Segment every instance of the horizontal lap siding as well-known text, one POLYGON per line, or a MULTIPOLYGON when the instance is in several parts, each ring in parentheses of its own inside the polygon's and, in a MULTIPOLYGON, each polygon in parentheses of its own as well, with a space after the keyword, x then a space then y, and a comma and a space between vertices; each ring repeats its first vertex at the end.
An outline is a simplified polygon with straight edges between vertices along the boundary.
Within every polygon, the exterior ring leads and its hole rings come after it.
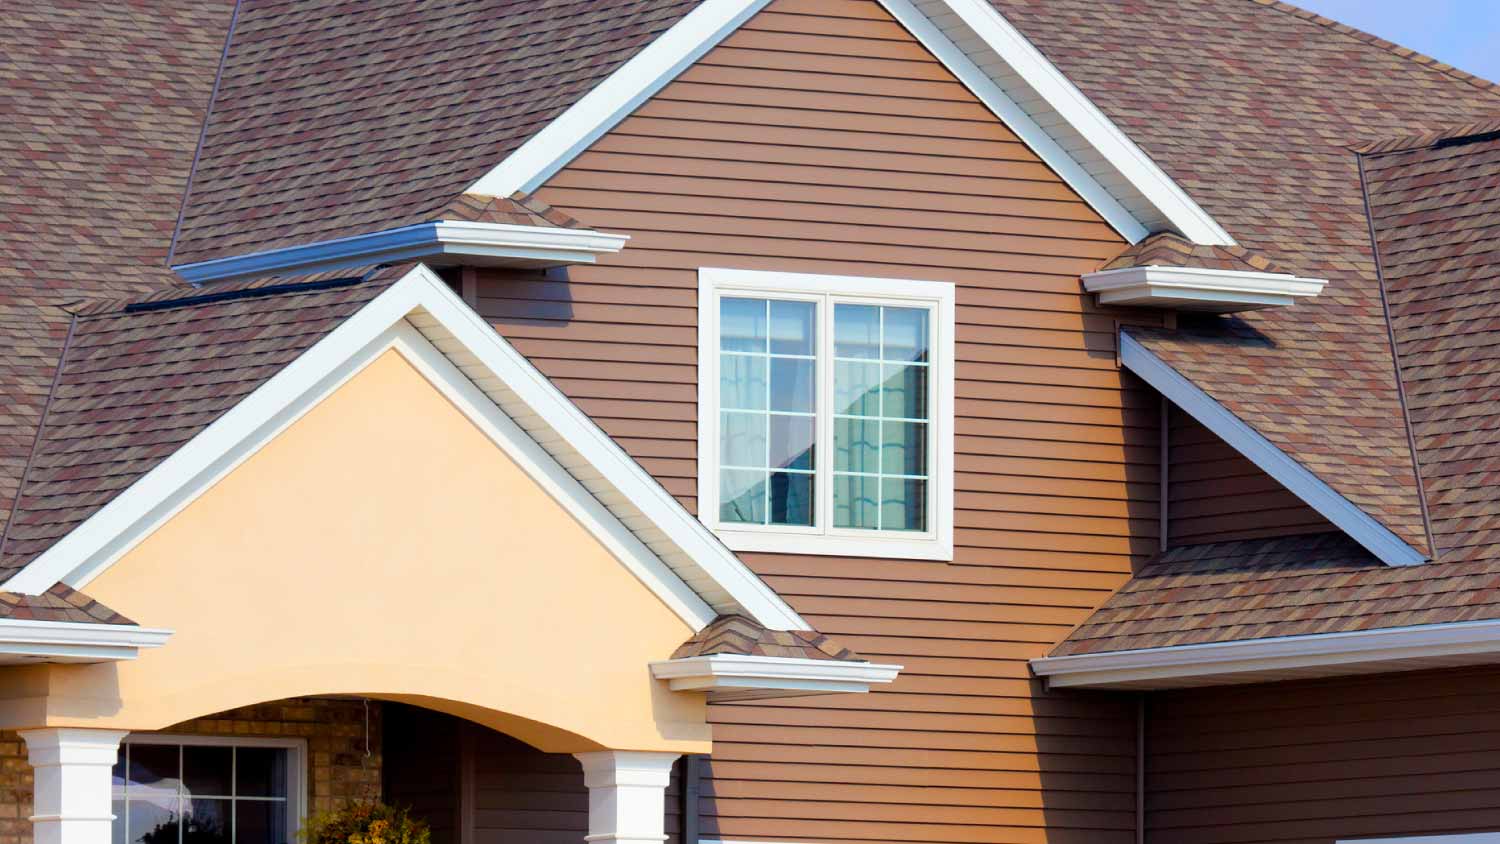
POLYGON ((778 0, 548 182, 538 195, 593 227, 632 235, 626 250, 596 266, 574 267, 549 279, 490 271, 477 286, 479 310, 690 509, 696 509, 696 270, 708 266, 944 280, 958 284, 956 561, 946 563, 746 554, 744 559, 817 628, 870 657, 907 666, 894 688, 869 695, 712 707, 716 747, 704 782, 703 837, 754 841, 1125 842, 1133 829, 1133 723, 1127 700, 1040 692, 1026 667, 1108 595, 1157 544, 1157 405, 1144 386, 1121 375, 1114 358, 1115 314, 1097 309, 1080 293, 1079 275, 1124 248, 1119 237, 872 1, 778 0))
POLYGON ((1391 675, 1377 677, 1166 693, 1151 696, 1148 737, 1148 840, 1153 844, 1331 844, 1340 839, 1500 831, 1500 670, 1487 668, 1391 675))
POLYGON ((1192 545, 1262 537, 1337 531, 1336 527, 1211 431, 1173 405, 1170 419, 1169 531, 1173 545, 1192 545))

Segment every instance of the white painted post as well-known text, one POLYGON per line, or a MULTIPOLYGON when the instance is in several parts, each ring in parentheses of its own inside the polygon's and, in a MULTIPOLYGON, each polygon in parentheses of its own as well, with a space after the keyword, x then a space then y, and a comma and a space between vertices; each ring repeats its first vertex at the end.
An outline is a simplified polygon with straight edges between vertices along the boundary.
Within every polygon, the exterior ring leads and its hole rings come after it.
POLYGON ((111 774, 125 731, 78 728, 45 728, 19 732, 27 744, 29 760, 34 770, 34 813, 31 817, 35 844, 111 844, 112 800, 111 774))
POLYGON ((624 844, 660 844, 668 839, 665 830, 665 791, 670 779, 671 767, 680 754, 656 752, 618 751, 601 751, 575 754, 582 764, 589 793, 589 832, 586 842, 620 842, 624 844))

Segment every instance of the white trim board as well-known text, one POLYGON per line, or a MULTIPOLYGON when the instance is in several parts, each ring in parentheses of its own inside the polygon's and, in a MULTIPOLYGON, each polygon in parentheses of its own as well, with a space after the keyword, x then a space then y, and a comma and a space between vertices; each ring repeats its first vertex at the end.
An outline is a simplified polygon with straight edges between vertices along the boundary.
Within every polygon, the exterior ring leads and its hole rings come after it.
POLYGON ((81 588, 372 360, 374 354, 397 342, 428 363, 454 396, 480 408, 479 392, 497 409, 483 412, 485 422, 512 442, 513 454, 531 461, 554 492, 579 504, 575 512, 636 575, 697 631, 719 614, 742 611, 769 629, 809 629, 807 624, 594 423, 425 266, 416 267, 7 581, 5 590, 37 595, 60 581, 81 588), (537 448, 523 447, 502 418, 519 427, 537 448), (421 350, 429 344, 452 364, 444 365, 421 350), (555 462, 567 470, 541 469, 555 462))
POLYGON ((868 693, 872 685, 892 683, 904 666, 863 662, 723 654, 656 661, 650 665, 653 678, 667 682, 673 691, 707 692, 716 701, 763 699, 838 693, 868 693))
POLYGON ((79 663, 132 660, 138 657, 140 649, 161 647, 172 634, 172 630, 144 628, 138 626, 97 623, 53 622, 22 619, 0 619, 0 665, 30 662, 79 663))
POLYGON ((1340 839, 1335 844, 1500 844, 1500 832, 1449 834, 1425 836, 1408 836, 1389 838, 1340 839))
POLYGON ((1500 620, 1494 620, 1317 634, 1032 659, 1032 670, 1055 688, 1158 689, 1377 673, 1500 662, 1500 620))
MULTIPOLYGON (((1127 240, 1135 244, 1154 231, 1170 229, 1197 243, 1231 246, 1233 239, 1129 138, 990 4, 981 0, 879 0, 884 7, 1127 240)), ((765 6, 768 0, 706 0, 471 186, 466 192, 497 197, 535 190, 765 6)))
POLYGON ((1382 561, 1389 565, 1413 565, 1425 562, 1426 557, 1315 475, 1122 330, 1118 335, 1121 365, 1133 372, 1206 427, 1382 561))

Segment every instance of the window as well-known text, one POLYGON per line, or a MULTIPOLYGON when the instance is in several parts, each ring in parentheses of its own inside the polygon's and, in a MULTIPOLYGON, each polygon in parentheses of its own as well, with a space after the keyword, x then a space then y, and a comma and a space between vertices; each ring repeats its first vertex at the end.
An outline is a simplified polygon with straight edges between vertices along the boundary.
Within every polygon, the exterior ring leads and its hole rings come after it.
POLYGON ((239 739, 141 734, 129 736, 122 745, 113 773, 113 844, 292 844, 302 819, 301 782, 303 752, 300 740, 239 739))
POLYGON ((776 552, 951 559, 954 287, 949 283, 708 269, 700 270, 699 516, 733 549, 776 552))

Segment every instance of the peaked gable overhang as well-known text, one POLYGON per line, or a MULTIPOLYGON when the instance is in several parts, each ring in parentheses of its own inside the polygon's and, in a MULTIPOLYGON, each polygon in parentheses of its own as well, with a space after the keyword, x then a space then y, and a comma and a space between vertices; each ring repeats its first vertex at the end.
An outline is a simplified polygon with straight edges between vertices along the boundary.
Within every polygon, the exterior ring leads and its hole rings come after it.
POLYGON ((1276 480, 1387 565, 1402 566, 1424 563, 1427 557, 1277 446, 1124 331, 1119 332, 1120 365, 1134 373, 1276 480))
MULTIPOLYGON (((981 0, 878 0, 882 5, 1129 242, 1139 242, 1155 231, 1171 230, 1201 245, 1233 245, 1233 239, 1162 170, 990 4, 981 0)), ((470 194, 498 196, 534 191, 632 112, 768 4, 770 0, 706 0, 468 188, 470 194)))
POLYGON ((809 626, 583 413, 426 267, 416 266, 129 487, 9 578, 3 588, 17 594, 40 594, 60 582, 76 588, 88 583, 360 370, 375 354, 396 344, 444 377, 436 379, 457 403, 473 408, 499 445, 572 510, 627 568, 696 631, 721 614, 743 613, 771 630, 807 630, 809 626))

